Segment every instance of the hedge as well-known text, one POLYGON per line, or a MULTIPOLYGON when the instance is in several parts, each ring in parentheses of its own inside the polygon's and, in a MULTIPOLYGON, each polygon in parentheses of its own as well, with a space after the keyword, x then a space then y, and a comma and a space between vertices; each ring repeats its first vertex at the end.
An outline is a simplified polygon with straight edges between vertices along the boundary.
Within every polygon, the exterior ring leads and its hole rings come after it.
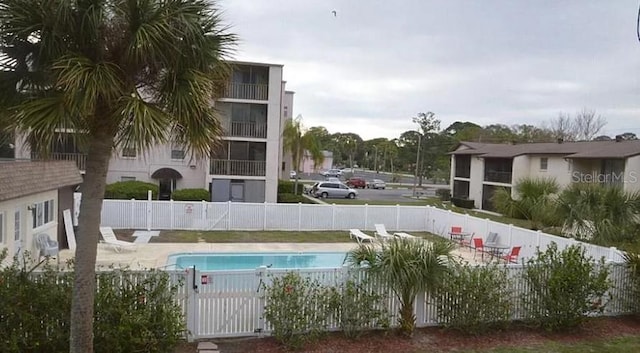
POLYGON ((152 198, 156 200, 158 193, 158 185, 140 181, 125 181, 109 184, 106 186, 104 199, 132 199, 143 200, 147 199, 148 190, 152 190, 152 198))
POLYGON ((458 198, 451 198, 452 203, 456 206, 459 207, 463 208, 472 209, 475 207, 474 200, 458 198))
MULTIPOLYGON (((294 192, 295 185, 295 181, 283 180, 279 180, 278 185, 278 194, 293 194, 294 192)), ((302 182, 298 181, 298 194, 302 194, 303 192, 304 186, 302 182)))
POLYGON ((295 203, 314 204, 314 202, 299 194, 296 195, 291 193, 279 193, 277 197, 277 202, 280 203, 295 203))
POLYGON ((208 190, 195 188, 196 189, 183 189, 175 190, 172 194, 171 198, 176 201, 211 201, 210 195, 208 190))

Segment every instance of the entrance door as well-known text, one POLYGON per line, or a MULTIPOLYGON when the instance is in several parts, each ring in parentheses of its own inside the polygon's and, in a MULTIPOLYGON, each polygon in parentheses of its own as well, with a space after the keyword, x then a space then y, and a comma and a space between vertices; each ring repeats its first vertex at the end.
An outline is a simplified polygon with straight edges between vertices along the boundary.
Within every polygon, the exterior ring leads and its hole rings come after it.
POLYGON ((232 182, 230 186, 230 201, 239 202, 244 202, 244 183, 242 182, 232 182))
POLYGON ((169 200, 171 197, 172 192, 175 190, 176 183, 176 179, 160 179, 159 184, 159 200, 169 200))
POLYGON ((18 254, 22 248, 22 230, 21 213, 18 208, 13 215, 13 241, 14 255, 18 255, 18 254))

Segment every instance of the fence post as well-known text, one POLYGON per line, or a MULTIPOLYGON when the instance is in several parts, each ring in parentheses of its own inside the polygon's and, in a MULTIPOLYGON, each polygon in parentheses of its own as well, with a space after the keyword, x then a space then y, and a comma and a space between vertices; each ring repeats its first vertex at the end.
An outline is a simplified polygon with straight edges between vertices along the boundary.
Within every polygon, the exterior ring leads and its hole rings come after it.
POLYGON ((332 205, 332 228, 330 229, 335 230, 335 208, 336 206, 334 202, 332 205))
POLYGON ((190 267, 185 271, 186 279, 185 283, 186 289, 186 317, 187 335, 188 342, 193 342, 197 337, 199 317, 198 305, 198 286, 197 281, 198 277, 198 271, 196 271, 195 267, 190 267))
POLYGON ((170 228, 172 231, 175 227, 174 222, 175 215, 174 214, 174 200, 172 199, 171 198, 169 203, 170 205, 170 228))
POLYGON ((368 204, 365 203, 364 212, 365 213, 364 218, 364 230, 367 230, 368 220, 368 204))
POLYGON ((469 232, 469 225, 468 227, 469 221, 469 214, 465 214, 464 217, 463 231, 469 232))
POLYGON ((542 233, 539 229, 536 233, 536 249, 540 247, 540 244, 541 234, 542 233))
POLYGON ((265 309, 265 289, 267 278, 267 266, 261 266, 256 269, 256 279, 258 280, 256 296, 258 302, 255 308, 256 311, 255 316, 255 323, 254 332, 258 332, 260 337, 263 335, 265 327, 264 311, 265 309))
POLYGON ((152 217, 152 191, 150 190, 148 190, 147 209, 147 231, 150 231, 151 229, 152 217))
POLYGON ((267 229, 267 204, 266 200, 263 204, 263 231, 266 231, 267 229))
POLYGON ((130 209, 129 216, 130 224, 129 229, 136 229, 135 224, 134 226, 135 212, 134 214, 135 206, 135 200, 133 197, 130 201, 130 209))
POLYGON ((298 231, 301 231, 302 217, 302 204, 300 201, 298 204, 298 231))
POLYGON ((513 228, 513 224, 509 224, 509 238, 508 245, 511 246, 512 246, 512 236, 513 228))
POLYGON ((398 231, 400 230, 400 205, 398 204, 396 204, 396 225, 395 230, 398 231))
POLYGON ((616 247, 610 247, 609 250, 609 260, 613 261, 617 261, 616 260, 614 257, 618 257, 615 255, 618 255, 618 251, 616 247))
POLYGON ((227 204, 227 230, 231 230, 231 201, 228 201, 227 204))
POLYGON ((421 327, 425 326, 426 319, 427 319, 425 314, 426 310, 426 293, 422 292, 417 295, 415 308, 416 312, 416 326, 421 327))
POLYGON ((484 236, 488 236, 489 230, 489 225, 490 223, 488 218, 485 218, 485 229, 484 236))

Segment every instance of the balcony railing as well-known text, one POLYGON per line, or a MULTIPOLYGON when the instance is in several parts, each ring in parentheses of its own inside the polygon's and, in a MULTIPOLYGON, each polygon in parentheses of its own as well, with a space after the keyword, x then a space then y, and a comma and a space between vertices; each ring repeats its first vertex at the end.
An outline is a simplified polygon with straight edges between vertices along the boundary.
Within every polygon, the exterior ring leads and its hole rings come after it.
POLYGON ((227 98, 243 99, 254 100, 268 100, 268 84, 256 84, 238 83, 232 82, 227 84, 227 85, 224 97, 227 98))
POLYGON ((511 184, 512 180, 512 173, 510 172, 494 171, 485 171, 485 174, 484 181, 491 182, 495 182, 502 183, 511 184))
POLYGON ((224 124, 225 136, 240 137, 265 138, 267 137, 267 124, 261 123, 234 122, 228 122, 228 121, 224 124))
POLYGON ((44 158, 39 154, 35 152, 31 152, 31 160, 66 160, 75 161, 77 166, 79 170, 84 171, 86 170, 86 161, 87 155, 80 153, 49 153, 48 158, 44 158))
POLYGON ((212 159, 210 166, 210 174, 215 175, 225 175, 248 176, 265 176, 266 161, 238 160, 234 160, 212 159))

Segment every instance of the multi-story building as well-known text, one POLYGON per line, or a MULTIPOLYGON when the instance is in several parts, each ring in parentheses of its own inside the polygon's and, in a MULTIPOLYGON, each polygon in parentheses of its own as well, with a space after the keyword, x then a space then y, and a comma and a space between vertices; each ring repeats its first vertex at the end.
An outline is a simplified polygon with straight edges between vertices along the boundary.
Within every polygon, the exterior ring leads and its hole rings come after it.
POLYGON ((496 189, 501 187, 511 190, 512 197, 518 197, 513 187, 523 178, 543 178, 554 179, 561 188, 576 182, 589 183, 598 183, 622 187, 626 191, 640 191, 640 140, 625 141, 619 137, 615 140, 606 141, 566 142, 550 143, 492 144, 469 142, 461 142, 451 154, 451 188, 453 197, 474 200, 475 207, 490 210, 494 209, 491 199, 496 189))
MULTIPOLYGON (((233 72, 223 97, 214 102, 215 108, 219 111, 224 132, 220 146, 212 154, 211 158, 200 160, 190 159, 183 146, 167 144, 158 145, 143 153, 132 148, 120 147, 111 158, 106 183, 131 180, 136 180, 155 183, 160 187, 160 198, 169 200, 172 190, 188 188, 204 188, 210 190, 212 201, 263 202, 276 202, 278 180, 285 165, 282 146, 282 126, 292 113, 294 93, 285 90, 282 65, 245 62, 233 62, 233 72)), ((63 130, 52 149, 51 159, 74 160, 82 172, 85 168, 86 155, 63 130)), ((28 146, 18 139, 16 146, 16 158, 40 159, 38 155, 29 151, 28 146)))

